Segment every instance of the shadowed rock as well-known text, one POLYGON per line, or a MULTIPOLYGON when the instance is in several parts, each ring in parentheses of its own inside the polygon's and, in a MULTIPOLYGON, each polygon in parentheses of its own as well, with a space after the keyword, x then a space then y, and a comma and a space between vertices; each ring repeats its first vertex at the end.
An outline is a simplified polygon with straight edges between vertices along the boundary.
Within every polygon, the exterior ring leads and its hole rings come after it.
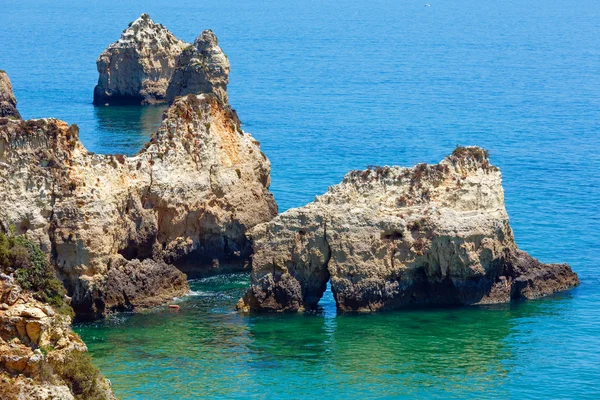
POLYGON ((20 113, 18 111, 16 107, 17 103, 16 99, 13 93, 12 85, 5 71, 0 70, 0 117, 5 117, 10 118, 21 119, 20 113))
POLYGON ((78 139, 78 127, 55 119, 22 121, 0 118, 0 229, 7 230, 11 225, 37 242, 48 253, 72 299, 72 304, 79 317, 96 318, 111 310, 122 310, 154 305, 163 300, 187 293, 188 287, 184 276, 180 271, 205 274, 244 269, 252 249, 244 233, 256 224, 267 221, 277 214, 277 206, 270 192, 270 163, 260 150, 259 143, 242 130, 236 114, 213 94, 178 98, 166 112, 161 126, 144 148, 135 156, 99 155, 88 152, 78 139))
POLYGON ((329 279, 338 309, 342 311, 371 311, 422 304, 439 305, 460 305, 502 303, 521 298, 536 298, 575 286, 580 281, 567 264, 543 264, 517 249, 504 204, 504 196, 499 169, 489 164, 487 152, 477 147, 458 148, 438 165, 420 164, 413 168, 379 167, 350 172, 339 185, 334 186, 313 202, 303 207, 289 210, 267 223, 259 225, 249 232, 254 244, 252 283, 246 295, 238 304, 238 309, 244 311, 299 311, 316 307, 329 279))

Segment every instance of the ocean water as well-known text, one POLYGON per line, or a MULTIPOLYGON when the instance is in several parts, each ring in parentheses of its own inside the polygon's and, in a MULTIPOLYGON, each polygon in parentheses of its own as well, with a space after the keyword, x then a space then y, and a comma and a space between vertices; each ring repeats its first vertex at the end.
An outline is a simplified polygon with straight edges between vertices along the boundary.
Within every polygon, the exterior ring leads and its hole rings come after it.
POLYGON ((501 307, 406 311, 372 315, 337 315, 329 293, 317 314, 290 316, 240 316, 231 311, 249 280, 246 276, 227 276, 191 283, 196 294, 182 299, 179 314, 163 309, 139 315, 124 315, 77 327, 102 372, 111 379, 116 394, 124 399, 172 399, 205 397, 332 398, 433 397, 600 398, 600 27, 600 2, 546 0, 487 2, 468 0, 415 0, 332 1, 328 0, 267 1, 83 1, 0 0, 0 68, 8 71, 24 118, 56 117, 79 125, 82 142, 91 152, 135 154, 160 122, 161 107, 92 107, 92 92, 97 79, 95 58, 143 11, 189 42, 204 29, 213 28, 232 65, 229 96, 246 129, 258 139, 272 163, 272 190, 282 211, 305 204, 340 180, 347 171, 373 164, 410 166, 419 162, 438 162, 458 144, 484 146, 503 174, 507 208, 518 246, 545 262, 569 262, 583 281, 579 288, 547 299, 501 307))

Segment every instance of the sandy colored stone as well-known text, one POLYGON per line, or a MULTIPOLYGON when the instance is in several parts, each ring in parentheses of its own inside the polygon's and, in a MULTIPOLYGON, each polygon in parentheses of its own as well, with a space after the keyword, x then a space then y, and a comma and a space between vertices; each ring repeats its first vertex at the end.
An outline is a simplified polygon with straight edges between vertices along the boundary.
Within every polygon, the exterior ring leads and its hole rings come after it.
POLYGON ((37 319, 42 319, 46 317, 46 313, 40 309, 38 308, 33 307, 29 307, 24 309, 21 313, 21 316, 26 317, 37 319))
POLYGON ((143 14, 133 22, 123 32, 120 39, 107 47, 96 61, 99 74, 98 83, 94 91, 94 104, 98 105, 123 103, 140 104, 154 104, 174 101, 175 97, 190 94, 212 93, 218 96, 221 101, 227 102, 227 87, 229 71, 229 61, 218 45, 217 40, 212 31, 205 31, 191 44, 178 39, 164 26, 155 23, 147 14, 143 14))
POLYGON ((4 354, 0 356, 0 363, 8 372, 15 373, 22 373, 26 368, 29 357, 25 355, 11 354, 4 354))
POLYGON ((14 327, 16 328, 17 333, 20 338, 22 338, 26 337, 27 332, 26 329, 26 321, 23 319, 19 319, 14 323, 14 327))
POLYGON ((31 321, 26 323, 26 332, 31 342, 37 344, 40 338, 41 330, 42 326, 40 322, 38 321, 31 321))
POLYGON ((490 164, 486 151, 475 147, 459 148, 437 165, 420 164, 413 168, 381 167, 347 173, 343 181, 306 206, 289 210, 269 222, 256 226, 250 233, 254 246, 251 287, 237 308, 242 311, 298 311, 316 307, 329 279, 338 310, 366 312, 421 304, 456 305, 501 303, 522 298, 536 298, 575 286, 579 283, 577 276, 567 264, 543 264, 517 249, 506 211, 500 171, 490 164))
MULTIPOLYGON (((70 399, 75 398, 63 379, 56 371, 51 360, 63 360, 74 352, 84 352, 88 350, 81 340, 71 329, 71 318, 55 311, 39 314, 36 310, 40 311, 52 307, 35 299, 31 293, 21 288, 18 302, 4 310, 0 310, 0 385, 0 397, 8 393, 16 395, 18 399, 70 399)), ((108 381, 99 375, 94 383, 81 382, 81 384, 94 386, 104 399, 115 400, 108 381)), ((8 279, 4 282, 10 282, 14 285, 18 285, 14 279, 8 279)))
POLYGON ((13 91, 12 85, 5 71, 0 70, 0 117, 6 117, 10 118, 21 119, 20 113, 18 111, 16 106, 17 102, 15 97, 13 91))
POLYGON ((17 300, 21 292, 21 290, 18 286, 14 286, 9 292, 7 298, 6 297, 6 302, 10 305, 14 304, 17 300))
POLYGON ((73 400, 74 396, 66 385, 58 385, 47 383, 42 384, 34 379, 22 375, 10 376, 0 373, 0 394, 2 389, 7 391, 2 393, 9 393, 14 397, 9 397, 5 400, 73 400))
POLYGON ((258 142, 242 129, 234 111, 212 94, 179 98, 166 112, 161 126, 142 150, 133 157, 92 154, 79 141, 77 127, 54 119, 23 121, 0 119, 0 161, 5 167, 0 169, 0 222, 5 230, 11 225, 41 245, 42 250, 51 256, 61 281, 65 282, 73 306, 80 317, 97 318, 112 310, 127 310, 151 305, 185 294, 189 289, 183 272, 209 274, 243 269, 252 251, 251 244, 245 235, 248 229, 275 216, 278 208, 269 189, 270 181, 270 163, 261 151, 258 142))

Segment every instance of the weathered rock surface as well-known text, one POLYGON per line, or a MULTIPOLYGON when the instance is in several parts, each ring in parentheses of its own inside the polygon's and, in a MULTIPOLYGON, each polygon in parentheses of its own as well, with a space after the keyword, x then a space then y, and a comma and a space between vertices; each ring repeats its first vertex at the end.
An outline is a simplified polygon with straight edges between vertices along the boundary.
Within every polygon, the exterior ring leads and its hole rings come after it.
POLYGON ((212 30, 206 30, 195 40, 193 45, 186 47, 180 55, 177 62, 177 67, 171 79, 166 95, 169 102, 173 102, 176 97, 188 94, 209 93, 214 93, 224 102, 228 102, 227 91, 228 78, 230 70, 230 65, 226 56, 218 45, 218 41, 212 30))
POLYGON ((226 89, 230 67, 227 58, 218 45, 217 40, 212 31, 205 31, 191 44, 178 39, 162 25, 154 23, 147 14, 143 14, 122 33, 118 41, 110 45, 99 57, 97 61, 99 79, 94 91, 94 105, 112 104, 154 104, 174 101, 175 97, 190 94, 215 93, 223 102, 228 102, 226 89))
POLYGON ((21 119, 20 113, 18 111, 16 107, 17 103, 16 99, 13 93, 12 85, 5 71, 0 70, 0 117, 4 117, 11 118, 21 119))
POLYGON ((387 167, 349 172, 343 181, 306 206, 289 210, 269 222, 257 226, 250 233, 255 248, 251 287, 237 307, 243 311, 299 311, 316 307, 329 279, 339 311, 372 311, 420 304, 459 305, 502 303, 521 298, 532 299, 570 288, 579 283, 577 276, 567 264, 543 264, 517 249, 506 211, 500 171, 489 163, 486 152, 476 147, 459 148, 437 165, 420 164, 413 168, 387 167))
POLYGON ((23 289, 12 276, 0 273, 0 398, 8 400, 15 399, 71 399, 78 398, 115 399, 108 381, 101 376, 84 355, 88 348, 70 328, 71 318, 58 312, 48 305, 34 299, 32 295, 23 289))
POLYGON ((162 25, 154 23, 147 14, 141 14, 122 34, 120 39, 110 45, 97 59, 97 66, 99 74, 98 84, 94 91, 94 104, 117 103, 151 104, 165 101, 165 94, 172 74, 176 67, 177 57, 187 45, 184 41, 179 40, 162 25))
POLYGON ((155 305, 163 300, 184 294, 189 289, 183 271, 205 274, 241 269, 246 264, 252 248, 245 235, 247 230, 259 223, 267 221, 277 214, 277 206, 268 189, 270 182, 270 163, 260 150, 258 142, 242 130, 234 111, 212 94, 180 98, 166 112, 162 125, 140 153, 132 157, 93 154, 87 151, 78 139, 78 127, 53 119, 22 121, 0 118, 0 224, 5 232, 10 225, 40 243, 43 250, 48 253, 72 299, 72 305, 79 317, 99 318, 108 311, 155 305))

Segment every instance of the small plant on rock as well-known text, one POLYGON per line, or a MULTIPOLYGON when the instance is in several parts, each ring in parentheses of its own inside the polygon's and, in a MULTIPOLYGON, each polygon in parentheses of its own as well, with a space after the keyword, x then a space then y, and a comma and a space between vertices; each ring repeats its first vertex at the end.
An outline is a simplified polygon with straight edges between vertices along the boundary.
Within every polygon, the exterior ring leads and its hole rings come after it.
POLYGON ((47 261, 46 256, 37 244, 24 236, 17 236, 13 234, 5 234, 0 231, 0 270, 6 272, 13 272, 16 279, 23 289, 33 292, 34 297, 39 300, 53 306, 61 313, 72 316, 73 312, 71 308, 65 301, 66 292, 63 286, 56 276, 54 269, 51 264, 47 261))

